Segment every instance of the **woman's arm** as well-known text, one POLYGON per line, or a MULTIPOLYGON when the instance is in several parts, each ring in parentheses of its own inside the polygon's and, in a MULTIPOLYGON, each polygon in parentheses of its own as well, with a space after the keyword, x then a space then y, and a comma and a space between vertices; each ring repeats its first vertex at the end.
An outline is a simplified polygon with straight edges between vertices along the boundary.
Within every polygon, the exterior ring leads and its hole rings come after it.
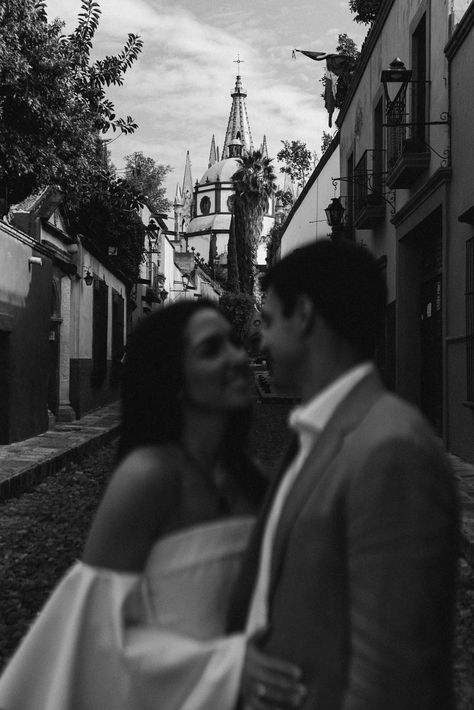
POLYGON ((82 559, 88 565, 127 572, 142 572, 151 548, 177 504, 179 496, 180 478, 165 464, 165 459, 156 447, 146 447, 131 452, 120 464, 113 476, 96 514, 87 539, 82 559))

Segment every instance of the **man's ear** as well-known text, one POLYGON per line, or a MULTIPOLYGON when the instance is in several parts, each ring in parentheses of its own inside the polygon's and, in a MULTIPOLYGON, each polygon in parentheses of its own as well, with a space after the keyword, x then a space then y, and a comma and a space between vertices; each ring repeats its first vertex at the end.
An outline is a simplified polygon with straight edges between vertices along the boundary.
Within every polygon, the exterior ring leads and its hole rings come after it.
POLYGON ((303 335, 309 335, 313 328, 315 320, 316 313, 314 305, 311 299, 306 294, 302 294, 297 298, 293 314, 298 324, 303 335))

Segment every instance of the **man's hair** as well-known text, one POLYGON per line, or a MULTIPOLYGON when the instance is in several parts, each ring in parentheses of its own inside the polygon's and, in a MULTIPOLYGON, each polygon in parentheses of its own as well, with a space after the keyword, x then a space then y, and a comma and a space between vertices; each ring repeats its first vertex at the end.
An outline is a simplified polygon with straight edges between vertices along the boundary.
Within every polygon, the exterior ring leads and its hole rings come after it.
POLYGON ((331 329, 353 346, 361 359, 373 357, 377 339, 384 323, 386 300, 386 284, 380 267, 368 249, 347 240, 333 241, 324 239, 296 249, 274 265, 262 278, 262 287, 265 292, 271 287, 281 301, 283 314, 287 317, 293 313, 298 298, 302 295, 307 295, 331 329))

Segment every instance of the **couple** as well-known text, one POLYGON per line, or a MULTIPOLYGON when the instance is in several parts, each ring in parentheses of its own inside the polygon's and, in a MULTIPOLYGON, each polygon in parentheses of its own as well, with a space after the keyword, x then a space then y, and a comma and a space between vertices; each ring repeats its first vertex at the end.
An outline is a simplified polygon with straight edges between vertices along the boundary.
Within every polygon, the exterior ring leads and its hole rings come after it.
POLYGON ((130 338, 123 376, 123 422, 118 465, 93 524, 82 557, 59 584, 0 679, 1 710, 259 710, 297 707, 307 710, 452 710, 451 653, 457 545, 457 507, 452 475, 438 441, 418 411, 385 390, 371 362, 385 310, 385 286, 377 264, 367 250, 350 243, 322 240, 292 252, 264 276, 263 348, 271 363, 275 385, 298 392, 303 402, 289 415, 295 441, 269 487, 244 447, 252 396, 245 354, 233 343, 230 325, 210 302, 173 304, 140 324, 130 338))

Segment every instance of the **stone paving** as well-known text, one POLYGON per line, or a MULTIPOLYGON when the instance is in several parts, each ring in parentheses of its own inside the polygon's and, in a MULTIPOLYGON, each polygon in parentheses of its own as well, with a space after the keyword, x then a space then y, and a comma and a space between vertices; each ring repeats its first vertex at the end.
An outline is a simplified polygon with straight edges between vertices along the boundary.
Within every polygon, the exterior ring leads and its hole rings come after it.
POLYGON ((117 402, 86 415, 80 419, 66 424, 56 424, 55 428, 32 438, 0 447, 0 501, 19 494, 37 484, 50 474, 57 471, 70 461, 77 460, 117 436, 119 431, 120 419, 119 403, 117 402))
MULTIPOLYGON (((80 419, 66 424, 57 424, 54 430, 50 430, 29 439, 0 447, 0 501, 19 494, 37 484, 51 473, 59 470, 67 463, 78 459, 116 437, 119 433, 120 419, 119 403, 117 402, 86 415, 80 419)), ((474 569, 474 466, 451 454, 449 455, 458 483, 462 513, 461 532, 462 554, 474 569)))

